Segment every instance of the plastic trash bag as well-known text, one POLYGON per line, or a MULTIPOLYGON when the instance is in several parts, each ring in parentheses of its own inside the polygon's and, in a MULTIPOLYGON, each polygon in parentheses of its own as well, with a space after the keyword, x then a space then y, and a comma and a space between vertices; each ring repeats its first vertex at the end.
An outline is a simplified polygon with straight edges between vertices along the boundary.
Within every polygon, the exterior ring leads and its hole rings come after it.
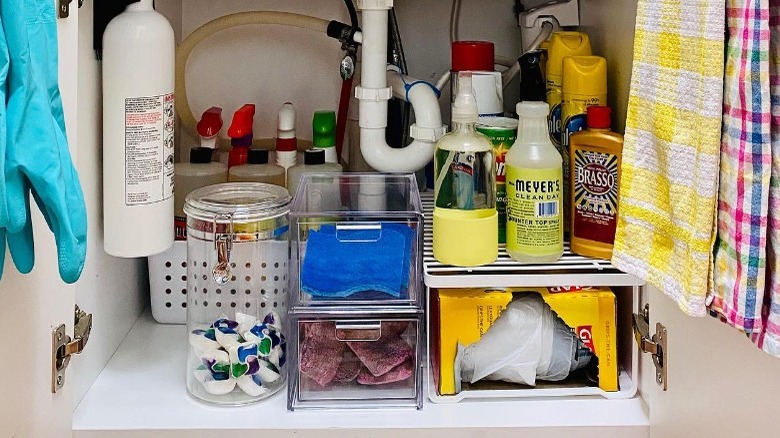
POLYGON ((591 352, 572 331, 552 310, 538 293, 521 293, 515 298, 499 316, 479 341, 466 347, 459 345, 455 361, 456 392, 460 392, 463 381, 474 383, 480 380, 503 381, 535 386, 537 379, 549 381, 558 381, 566 379, 572 371, 585 368, 594 357, 591 352))

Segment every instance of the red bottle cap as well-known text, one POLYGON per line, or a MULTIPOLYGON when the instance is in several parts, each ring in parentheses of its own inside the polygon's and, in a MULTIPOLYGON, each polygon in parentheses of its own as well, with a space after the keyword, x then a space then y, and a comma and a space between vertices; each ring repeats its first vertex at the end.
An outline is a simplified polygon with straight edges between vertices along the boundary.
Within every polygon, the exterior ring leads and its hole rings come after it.
POLYGON ((611 129, 611 109, 607 106, 591 106, 587 108, 587 126, 591 129, 611 129))
POLYGON ((451 71, 494 71, 494 64, 495 52, 493 43, 485 41, 454 41, 451 46, 452 51, 451 60, 451 71))
POLYGON ((216 136, 221 130, 223 126, 223 120, 221 116, 222 112, 222 108, 218 107, 212 107, 204 112, 200 120, 197 125, 197 130, 199 135, 207 138, 216 136))
POLYGON ((228 131, 228 136, 232 139, 244 137, 253 133, 253 120, 255 113, 255 104, 246 104, 234 113, 233 119, 228 131))

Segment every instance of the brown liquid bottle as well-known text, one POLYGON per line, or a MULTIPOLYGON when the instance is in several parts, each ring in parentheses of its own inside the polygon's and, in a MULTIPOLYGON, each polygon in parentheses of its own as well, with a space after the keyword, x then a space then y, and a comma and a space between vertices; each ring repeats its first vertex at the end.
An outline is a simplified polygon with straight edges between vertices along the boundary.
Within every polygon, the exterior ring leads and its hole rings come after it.
POLYGON ((576 133, 570 136, 571 202, 571 251, 580 255, 611 260, 618 216, 618 204, 623 142, 623 136, 611 131, 611 112, 608 106, 592 106, 587 109, 587 130, 576 133))

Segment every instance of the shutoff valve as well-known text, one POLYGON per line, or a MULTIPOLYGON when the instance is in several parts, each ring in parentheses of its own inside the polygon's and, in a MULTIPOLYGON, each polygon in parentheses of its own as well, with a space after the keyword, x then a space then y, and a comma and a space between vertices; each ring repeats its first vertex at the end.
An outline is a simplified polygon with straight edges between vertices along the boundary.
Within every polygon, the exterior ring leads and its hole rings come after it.
POLYGON ((541 32, 543 24, 549 21, 553 26, 553 32, 561 30, 562 27, 576 26, 580 25, 578 0, 554 0, 529 9, 519 14, 519 23, 524 51, 528 49, 528 47, 541 32))

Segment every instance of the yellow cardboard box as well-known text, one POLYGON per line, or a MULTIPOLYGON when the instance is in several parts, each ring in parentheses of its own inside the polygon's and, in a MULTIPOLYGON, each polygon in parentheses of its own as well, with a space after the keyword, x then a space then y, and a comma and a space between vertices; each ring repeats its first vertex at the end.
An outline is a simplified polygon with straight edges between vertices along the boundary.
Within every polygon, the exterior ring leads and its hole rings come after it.
POLYGON ((606 391, 618 391, 618 366, 616 330, 616 305, 614 293, 608 288, 521 288, 502 291, 492 291, 481 289, 439 289, 431 303, 431 318, 433 342, 433 362, 440 395, 451 395, 455 393, 454 362, 458 343, 466 346, 479 340, 512 299, 512 292, 532 291, 540 293, 544 299, 566 324, 574 330, 586 345, 595 353, 599 360, 599 387, 606 391))

